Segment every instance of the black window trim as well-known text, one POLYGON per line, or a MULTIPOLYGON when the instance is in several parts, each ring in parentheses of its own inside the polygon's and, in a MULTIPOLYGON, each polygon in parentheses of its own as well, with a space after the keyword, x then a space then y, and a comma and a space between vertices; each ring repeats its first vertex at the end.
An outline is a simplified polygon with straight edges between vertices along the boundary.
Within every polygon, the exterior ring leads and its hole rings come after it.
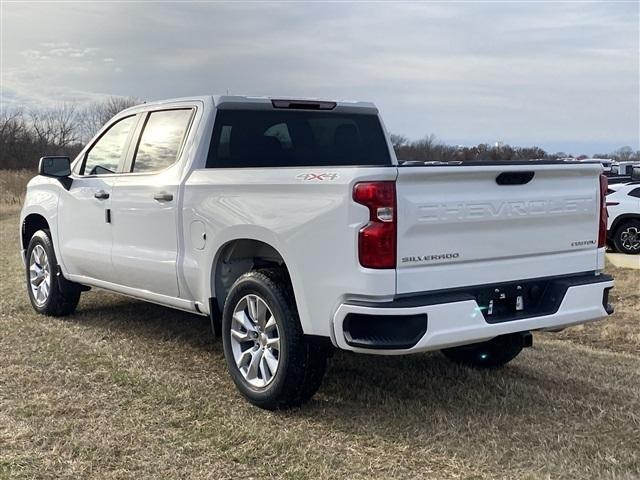
POLYGON ((165 108, 158 108, 141 112, 141 120, 136 130, 129 147, 124 165, 123 170, 119 175, 133 176, 150 175, 154 175, 165 171, 180 162, 186 142, 189 136, 192 125, 193 125, 198 106, 189 104, 184 106, 172 106, 165 108), (167 111, 173 111, 175 110, 190 110, 191 114, 181 142, 177 152, 175 161, 171 164, 159 170, 144 172, 136 172, 132 171, 135 164, 135 157, 137 153, 144 130, 152 113, 167 111))

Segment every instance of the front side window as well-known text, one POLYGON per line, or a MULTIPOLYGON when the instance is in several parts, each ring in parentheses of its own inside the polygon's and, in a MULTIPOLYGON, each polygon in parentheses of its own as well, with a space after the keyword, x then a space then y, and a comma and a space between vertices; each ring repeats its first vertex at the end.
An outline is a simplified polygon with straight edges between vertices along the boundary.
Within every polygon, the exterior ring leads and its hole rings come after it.
POLYGON ((139 144, 133 161, 132 172, 143 173, 162 170, 175 163, 192 115, 192 109, 158 111, 150 113, 141 135, 139 144))
POLYGON ((628 195, 633 197, 640 198, 640 187, 639 187, 630 191, 628 195))
POLYGON ((385 136, 376 114, 366 114, 289 110, 219 110, 216 115, 213 137, 210 147, 207 162, 208 168, 232 167, 269 167, 288 166, 292 167, 370 165, 390 165, 391 161, 385 136))
POLYGON ((83 175, 96 175, 116 173, 120 163, 126 153, 127 140, 131 131, 135 126, 136 122, 136 116, 130 116, 119 121, 110 127, 91 148, 86 155, 84 164, 80 174, 83 175))

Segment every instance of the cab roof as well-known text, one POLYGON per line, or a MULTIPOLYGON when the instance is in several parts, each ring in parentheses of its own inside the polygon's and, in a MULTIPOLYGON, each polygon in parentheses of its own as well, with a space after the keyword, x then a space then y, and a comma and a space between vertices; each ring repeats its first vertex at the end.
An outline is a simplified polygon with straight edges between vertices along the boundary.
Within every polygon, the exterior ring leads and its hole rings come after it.
POLYGON ((363 113, 378 114, 378 109, 372 102, 352 101, 342 100, 338 101, 313 98, 301 98, 278 96, 251 96, 229 95, 214 95, 210 96, 197 96, 168 99, 149 102, 129 108, 124 112, 139 110, 145 110, 151 107, 191 101, 200 101, 206 104, 212 102, 217 109, 250 109, 265 110, 282 109, 334 111, 345 113, 363 113))

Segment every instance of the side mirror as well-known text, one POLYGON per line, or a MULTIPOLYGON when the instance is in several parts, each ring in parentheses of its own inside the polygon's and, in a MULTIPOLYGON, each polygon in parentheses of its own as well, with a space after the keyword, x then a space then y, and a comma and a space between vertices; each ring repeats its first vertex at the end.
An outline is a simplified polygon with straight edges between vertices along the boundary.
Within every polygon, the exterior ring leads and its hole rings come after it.
POLYGON ((38 169, 38 174, 40 175, 59 178, 68 177, 71 173, 71 161, 69 157, 61 156, 45 156, 40 159, 38 169))

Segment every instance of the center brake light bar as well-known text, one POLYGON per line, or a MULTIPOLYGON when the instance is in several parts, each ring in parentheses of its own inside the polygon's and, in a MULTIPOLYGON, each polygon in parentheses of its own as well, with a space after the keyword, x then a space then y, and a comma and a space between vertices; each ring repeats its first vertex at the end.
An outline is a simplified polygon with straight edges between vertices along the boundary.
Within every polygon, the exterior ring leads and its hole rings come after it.
POLYGON ((332 110, 337 106, 336 102, 326 101, 298 100, 272 99, 271 101, 273 108, 284 109, 309 110, 332 110))

